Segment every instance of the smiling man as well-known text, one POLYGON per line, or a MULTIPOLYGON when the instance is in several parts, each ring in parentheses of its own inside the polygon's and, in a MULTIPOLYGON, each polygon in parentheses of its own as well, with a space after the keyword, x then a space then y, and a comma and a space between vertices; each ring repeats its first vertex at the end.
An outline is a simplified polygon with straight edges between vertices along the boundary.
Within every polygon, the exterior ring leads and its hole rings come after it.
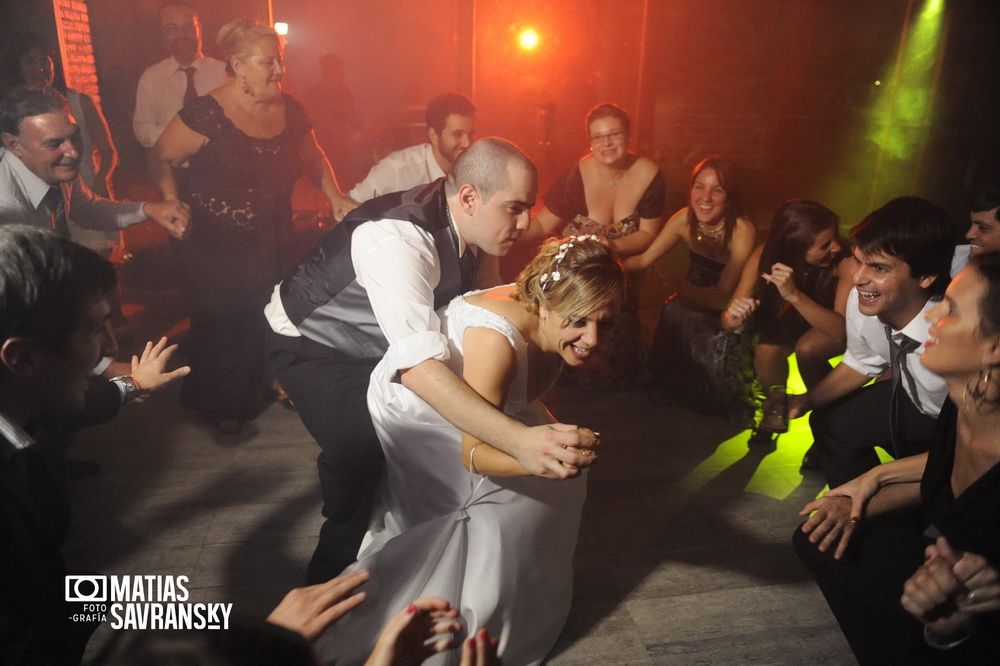
POLYGON ((0 103, 0 136, 6 149, 0 159, 0 224, 23 223, 54 231, 68 238, 67 219, 85 228, 103 231, 116 231, 152 218, 176 238, 184 237, 190 214, 180 202, 123 202, 99 197, 83 184, 79 174, 81 144, 80 129, 70 112, 67 100, 51 87, 40 90, 16 87, 0 103))
POLYGON ((365 402, 371 372, 385 354, 396 354, 402 384, 420 396, 454 426, 514 456, 530 473, 553 478, 570 478, 595 459, 565 447, 591 448, 596 440, 590 431, 565 425, 528 427, 504 415, 471 389, 443 363, 450 353, 436 311, 470 288, 497 284, 496 257, 507 254, 527 224, 537 191, 537 170, 523 152, 504 139, 490 138, 476 142, 461 154, 446 180, 370 200, 349 214, 275 291, 265 312, 271 328, 267 351, 276 377, 294 402, 303 421, 321 448, 318 464, 325 521, 307 574, 310 584, 330 579, 355 560, 370 517, 374 490, 382 471, 380 445, 365 402))
POLYGON ((471 145, 475 134, 475 107, 467 96, 457 93, 446 93, 431 100, 426 109, 426 125, 429 143, 423 143, 391 153, 372 167, 368 175, 349 192, 348 196, 356 202, 360 203, 385 194, 410 189, 418 185, 430 183, 448 174, 460 154, 471 145))
POLYGON ((847 350, 843 361, 808 393, 789 397, 789 416, 795 418, 814 408, 810 423, 820 461, 832 489, 880 463, 874 447, 879 445, 899 457, 927 451, 933 424, 948 393, 943 379, 924 368, 920 360, 930 324, 923 315, 939 300, 950 279, 956 231, 946 211, 918 197, 903 197, 892 201, 867 216, 852 232, 857 264, 847 306, 847 350), (865 383, 889 369, 898 370, 898 376, 865 387, 865 383))
POLYGON ((982 187, 975 191, 970 200, 970 218, 971 224, 966 236, 970 243, 970 256, 991 253, 1000 253, 1000 187, 991 185, 982 187))

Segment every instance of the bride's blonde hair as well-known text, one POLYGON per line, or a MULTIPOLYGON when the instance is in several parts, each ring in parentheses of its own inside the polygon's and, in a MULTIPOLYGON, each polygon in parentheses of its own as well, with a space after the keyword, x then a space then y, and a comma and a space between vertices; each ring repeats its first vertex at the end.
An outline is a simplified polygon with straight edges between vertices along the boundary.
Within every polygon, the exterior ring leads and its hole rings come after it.
POLYGON ((625 278, 623 270, 614 250, 596 236, 588 235, 549 240, 519 275, 511 299, 521 302, 526 311, 537 314, 542 306, 567 320, 624 300, 625 278))

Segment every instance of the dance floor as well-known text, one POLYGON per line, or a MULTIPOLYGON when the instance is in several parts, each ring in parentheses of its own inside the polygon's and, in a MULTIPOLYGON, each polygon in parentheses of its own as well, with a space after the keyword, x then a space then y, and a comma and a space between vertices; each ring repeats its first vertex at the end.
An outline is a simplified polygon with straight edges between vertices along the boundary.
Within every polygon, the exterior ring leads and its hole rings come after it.
MULTIPOLYGON (((601 394, 557 387, 546 402, 562 421, 586 425, 603 434, 599 462, 592 469, 575 565, 575 594, 569 620, 548 664, 852 664, 856 662, 815 585, 807 577, 789 545, 799 509, 822 489, 823 481, 814 473, 800 474, 799 466, 810 435, 803 419, 774 446, 747 446, 748 435, 721 421, 682 409, 652 404, 642 392, 601 394)), ((320 523, 315 445, 294 413, 275 403, 239 435, 217 433, 210 421, 178 406, 175 386, 139 404, 128 405, 114 422, 82 433, 70 457, 98 461, 103 469, 97 476, 73 482, 74 522, 67 553, 71 566, 118 575, 186 575, 192 601, 233 603, 235 613, 264 617, 289 588, 301 584, 320 523)), ((176 324, 175 308, 137 295, 149 308, 129 308, 139 338, 157 335, 176 324)), ((90 643, 91 654, 115 632, 105 623, 90 643)))

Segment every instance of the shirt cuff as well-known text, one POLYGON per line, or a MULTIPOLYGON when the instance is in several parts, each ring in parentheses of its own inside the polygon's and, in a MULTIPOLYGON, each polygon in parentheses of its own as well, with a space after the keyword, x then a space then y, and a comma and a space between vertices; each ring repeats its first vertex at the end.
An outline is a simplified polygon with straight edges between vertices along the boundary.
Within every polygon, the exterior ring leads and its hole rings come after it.
POLYGON ((389 376, 393 377, 401 371, 409 369, 427 360, 433 359, 445 362, 451 357, 446 337, 438 331, 426 331, 412 335, 397 343, 390 346, 383 359, 382 363, 386 364, 389 376))

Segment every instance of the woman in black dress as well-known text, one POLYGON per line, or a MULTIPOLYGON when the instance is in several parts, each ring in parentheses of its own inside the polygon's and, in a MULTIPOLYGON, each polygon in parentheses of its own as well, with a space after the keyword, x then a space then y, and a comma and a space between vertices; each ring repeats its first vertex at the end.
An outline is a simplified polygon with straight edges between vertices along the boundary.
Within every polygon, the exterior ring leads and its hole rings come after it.
POLYGON ((268 378, 264 362, 265 304, 289 262, 285 255, 291 230, 291 196, 294 183, 305 172, 326 195, 335 211, 346 203, 328 161, 318 146, 302 105, 280 91, 283 68, 281 43, 272 28, 243 19, 225 25, 217 38, 225 54, 231 81, 186 105, 170 123, 153 148, 153 162, 159 166, 158 187, 165 200, 179 199, 192 208, 189 234, 177 247, 186 274, 191 310, 191 331, 186 345, 192 372, 183 384, 181 403, 213 414, 221 431, 236 432, 259 411, 268 378))

